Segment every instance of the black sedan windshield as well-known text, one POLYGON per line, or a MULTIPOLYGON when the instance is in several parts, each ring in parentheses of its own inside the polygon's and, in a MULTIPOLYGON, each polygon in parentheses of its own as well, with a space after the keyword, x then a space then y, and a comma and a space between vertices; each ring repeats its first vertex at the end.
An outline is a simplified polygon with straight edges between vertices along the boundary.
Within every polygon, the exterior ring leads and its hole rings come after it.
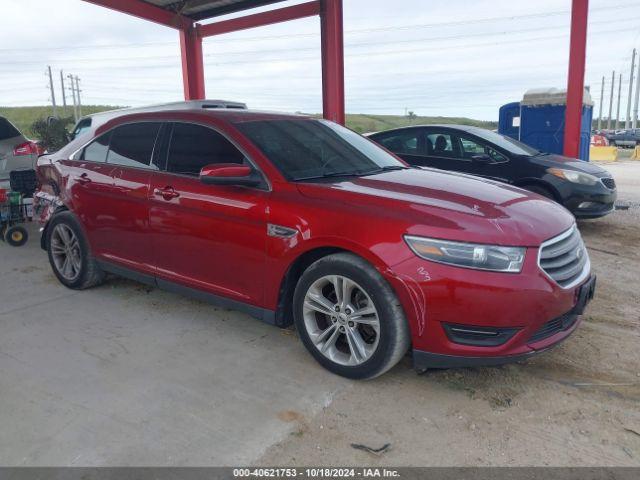
POLYGON ((253 142, 288 179, 293 181, 338 176, 365 175, 407 167, 383 149, 352 131, 330 121, 309 119, 285 119, 281 120, 261 120, 236 123, 236 127, 253 142))

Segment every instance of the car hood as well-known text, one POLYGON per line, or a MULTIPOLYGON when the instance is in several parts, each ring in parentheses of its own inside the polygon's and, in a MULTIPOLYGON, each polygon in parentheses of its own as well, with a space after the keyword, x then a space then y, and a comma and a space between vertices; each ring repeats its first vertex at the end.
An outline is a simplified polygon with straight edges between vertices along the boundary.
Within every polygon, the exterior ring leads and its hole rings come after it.
POLYGON ((572 215, 559 204, 522 189, 466 175, 429 169, 409 169, 387 172, 376 175, 320 182, 298 184, 300 194, 323 201, 336 203, 335 208, 359 209, 369 221, 402 221, 407 234, 426 236, 444 239, 517 246, 538 246, 544 241, 570 228, 574 222, 572 215))
POLYGON ((607 177, 611 176, 609 172, 603 168, 592 163, 573 158, 555 154, 549 154, 537 157, 533 157, 534 161, 543 166, 568 169, 582 172, 601 177, 607 177))

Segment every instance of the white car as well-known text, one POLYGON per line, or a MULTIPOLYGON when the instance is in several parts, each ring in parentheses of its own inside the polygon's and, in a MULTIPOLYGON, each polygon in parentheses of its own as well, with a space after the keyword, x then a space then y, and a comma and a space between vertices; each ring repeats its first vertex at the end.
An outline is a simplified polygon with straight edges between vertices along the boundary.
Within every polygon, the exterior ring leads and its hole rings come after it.
POLYGON ((10 122, 5 117, 0 117, 0 188, 9 183, 10 176, 10 172, 17 170, 26 170, 33 169, 38 156, 38 147, 36 143, 28 139, 10 122))

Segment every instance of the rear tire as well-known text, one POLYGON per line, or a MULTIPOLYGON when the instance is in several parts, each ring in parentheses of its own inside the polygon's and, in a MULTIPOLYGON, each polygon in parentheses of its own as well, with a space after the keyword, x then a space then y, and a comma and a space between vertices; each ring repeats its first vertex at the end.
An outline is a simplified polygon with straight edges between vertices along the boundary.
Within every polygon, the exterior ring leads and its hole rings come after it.
POLYGON ((101 283, 104 279, 104 274, 91 254, 89 245, 79 222, 71 212, 65 211, 55 215, 50 221, 46 231, 46 244, 49 260, 54 273, 60 282, 68 288, 79 290, 90 288, 101 283))
POLYGON ((340 253, 321 258, 306 269, 296 286, 293 303, 295 324, 302 342, 315 359, 330 372, 352 379, 369 379, 383 374, 399 362, 410 346, 410 333, 408 323, 398 299, 390 286, 374 267, 363 259, 348 253, 340 253))

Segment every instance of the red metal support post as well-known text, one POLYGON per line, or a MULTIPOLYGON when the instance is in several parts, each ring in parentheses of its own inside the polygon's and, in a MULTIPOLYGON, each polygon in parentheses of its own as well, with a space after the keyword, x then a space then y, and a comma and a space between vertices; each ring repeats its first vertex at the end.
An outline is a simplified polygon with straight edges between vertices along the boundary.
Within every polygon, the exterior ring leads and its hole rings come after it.
POLYGON ((345 100, 344 77, 344 52, 343 29, 343 9, 342 0, 321 0, 321 33, 322 67, 323 103, 323 117, 343 125, 345 124, 345 100))
POLYGON ((580 148, 580 137, 583 103, 585 68, 588 12, 588 0, 572 0, 571 29, 567 97, 565 120, 564 145, 563 152, 566 157, 578 157, 580 148))
POLYGON ((196 100, 205 98, 204 66, 203 63, 202 38, 198 31, 199 25, 195 24, 191 28, 185 29, 181 29, 179 33, 180 39, 184 93, 185 100, 196 100))

